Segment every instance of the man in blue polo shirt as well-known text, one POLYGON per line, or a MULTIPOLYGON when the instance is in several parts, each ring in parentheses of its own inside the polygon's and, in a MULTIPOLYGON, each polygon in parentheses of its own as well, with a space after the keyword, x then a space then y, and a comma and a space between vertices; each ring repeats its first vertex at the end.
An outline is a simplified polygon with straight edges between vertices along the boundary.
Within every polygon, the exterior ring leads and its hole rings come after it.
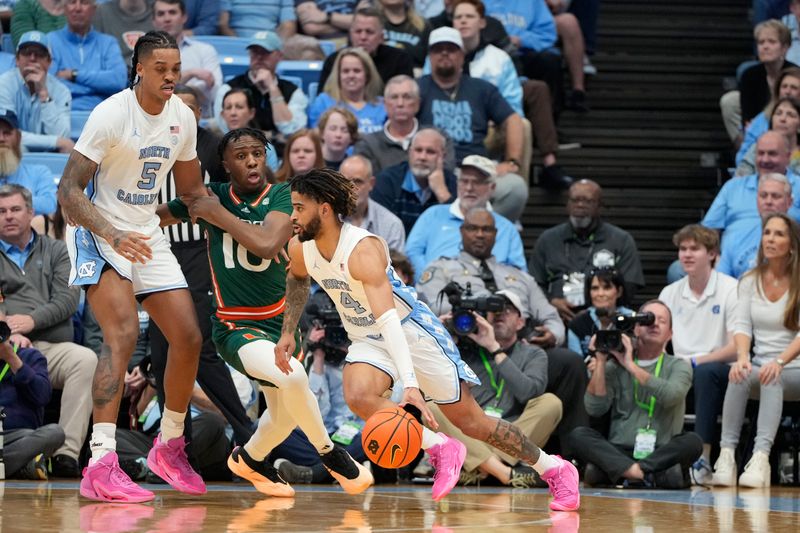
MULTIPOLYGON (((441 257, 456 257, 462 247, 460 229, 466 213, 477 207, 491 208, 489 201, 495 187, 496 165, 486 157, 471 155, 464 158, 460 165, 457 181, 457 198, 452 204, 433 206, 426 210, 419 218, 408 236, 406 243, 406 253, 414 268, 418 280, 429 263, 441 257)), ((522 242, 519 233, 511 222, 500 214, 493 213, 497 230, 496 238, 492 252, 497 262, 512 265, 524 271, 527 270, 522 242)))
POLYGON ((732 243, 737 243, 745 232, 755 224, 761 223, 757 205, 758 177, 768 173, 777 173, 786 175, 791 185, 794 201, 787 214, 800 221, 800 177, 788 172, 787 168, 791 157, 790 146, 787 139, 777 132, 769 131, 758 140, 756 147, 756 160, 757 174, 734 178, 725 183, 701 222, 706 227, 722 230, 721 253, 725 254, 732 243))

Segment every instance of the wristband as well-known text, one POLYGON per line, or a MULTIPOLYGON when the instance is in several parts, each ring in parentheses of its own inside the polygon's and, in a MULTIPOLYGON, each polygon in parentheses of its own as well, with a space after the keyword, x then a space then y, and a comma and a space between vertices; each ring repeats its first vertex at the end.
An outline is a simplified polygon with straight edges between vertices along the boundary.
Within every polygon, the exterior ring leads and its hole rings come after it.
POLYGON ((784 367, 785 363, 785 361, 784 360, 780 358, 776 358, 775 361, 780 367, 784 367))
POLYGON ((491 352, 490 353, 491 356, 494 357, 501 353, 506 353, 507 356, 506 350, 502 348, 500 348, 496 350, 491 352))
POLYGON ((284 101, 284 97, 283 96, 280 96, 276 97, 271 97, 270 100, 271 103, 283 102, 284 101))

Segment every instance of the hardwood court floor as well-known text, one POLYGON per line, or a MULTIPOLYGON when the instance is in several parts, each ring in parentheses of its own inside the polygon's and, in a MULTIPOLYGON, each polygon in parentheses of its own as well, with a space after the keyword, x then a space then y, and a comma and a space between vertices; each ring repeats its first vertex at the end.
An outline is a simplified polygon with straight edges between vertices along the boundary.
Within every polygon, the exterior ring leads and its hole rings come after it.
POLYGON ((226 532, 239 533, 264 531, 358 533, 432 531, 436 533, 482 532, 489 533, 543 532, 554 533, 631 531, 637 533, 710 531, 733 532, 800 532, 800 489, 778 488, 759 490, 713 490, 697 489, 684 491, 584 490, 581 511, 574 513, 555 513, 547 511, 548 495, 545 490, 512 490, 492 488, 458 488, 439 504, 430 501, 429 486, 378 486, 360 496, 349 496, 332 486, 300 486, 294 499, 265 498, 248 486, 236 484, 211 485, 205 497, 190 497, 159 486, 147 486, 157 492, 156 502, 148 504, 99 504, 79 497, 76 483, 57 482, 47 483, 8 481, 0 484, 0 529, 1 533, 72 532, 89 531, 121 533, 138 531, 158 533, 226 532))

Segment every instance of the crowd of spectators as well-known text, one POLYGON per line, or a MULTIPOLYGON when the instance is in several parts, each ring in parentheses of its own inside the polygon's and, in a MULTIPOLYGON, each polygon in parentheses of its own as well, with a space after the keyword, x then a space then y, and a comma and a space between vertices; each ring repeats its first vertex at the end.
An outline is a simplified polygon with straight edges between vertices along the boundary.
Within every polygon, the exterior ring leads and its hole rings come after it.
MULTIPOLYGON (((198 151, 206 183, 229 179, 216 151, 220 133, 245 126, 263 130, 271 142, 269 165, 276 184, 312 168, 333 167, 353 182, 359 201, 348 222, 381 235, 391 247, 397 272, 453 330, 463 358, 482 378, 473 395, 484 410, 515 424, 539 446, 557 451, 585 466, 586 484, 684 488, 692 483, 767 487, 771 477, 769 461, 784 400, 800 399, 797 371, 800 231, 798 227, 800 139, 800 59, 799 0, 792 0, 784 22, 764 20, 754 28, 759 61, 741 72, 739 89, 720 100, 726 127, 738 150, 736 176, 724 185, 702 222, 678 230, 672 283, 634 312, 634 303, 645 282, 636 242, 628 231, 602 220, 602 186, 591 180, 572 181, 558 166, 558 118, 563 109, 589 113, 586 77, 598 74, 589 57, 594 53, 598 0, 491 0, 397 1, 266 0, 262 2, 169 0, 18 0, 7 25, 14 44, 14 64, 0 75, 0 317, 10 329, 0 343, 0 403, 6 411, 6 474, 36 479, 79 476, 91 408, 89 389, 95 363, 97 324, 78 289, 68 287, 66 245, 60 238, 53 176, 47 168, 25 163, 25 151, 71 151, 71 111, 87 111, 128 84, 131 52, 138 36, 157 28, 178 40, 183 62, 178 95, 198 117, 198 151), (541 233, 527 259, 520 233, 529 192, 533 149, 539 151, 539 186, 568 190, 565 221, 541 233), (334 42, 337 50, 324 58, 315 94, 278 74, 288 43, 298 35, 334 42), (249 65, 225 79, 214 47, 195 37, 215 34, 245 38, 249 65), (755 451, 739 479, 737 450, 747 399, 760 392, 755 451), (464 306, 480 310, 463 330, 464 306), (685 427, 686 404, 695 415, 694 432, 685 427)), ((207 336, 212 286, 199 227, 186 223, 166 231, 189 281, 205 339, 187 431, 193 443, 190 457, 207 479, 230 479, 223 462, 233 446, 251 437, 259 412, 253 385, 223 365, 207 336)), ((331 303, 318 291, 311 299, 303 322, 311 385, 332 438, 361 460, 359 431, 363 424, 343 402, 341 372, 347 340, 331 318, 331 303)), ((127 402, 119 437, 122 466, 132 478, 156 481, 143 462, 161 408, 167 343, 142 310, 140 343, 125 380, 127 402)), ((490 482, 529 488, 542 482, 529 466, 460 434, 434 409, 440 424, 468 444, 463 483, 490 482)), ((332 481, 299 429, 269 457, 292 483, 332 481)), ((173 184, 166 183, 159 201, 174 198, 173 184)))

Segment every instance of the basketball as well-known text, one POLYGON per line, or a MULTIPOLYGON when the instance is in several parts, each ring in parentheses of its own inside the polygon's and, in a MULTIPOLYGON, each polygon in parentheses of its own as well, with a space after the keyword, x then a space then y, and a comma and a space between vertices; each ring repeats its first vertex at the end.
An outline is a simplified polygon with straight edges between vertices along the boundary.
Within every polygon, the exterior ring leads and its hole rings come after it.
POLYGON ((362 432, 362 444, 367 457, 374 463, 384 468, 395 469, 408 465, 418 454, 421 448, 422 438, 422 427, 413 416, 401 408, 395 407, 380 410, 376 412, 367 420, 362 432))

